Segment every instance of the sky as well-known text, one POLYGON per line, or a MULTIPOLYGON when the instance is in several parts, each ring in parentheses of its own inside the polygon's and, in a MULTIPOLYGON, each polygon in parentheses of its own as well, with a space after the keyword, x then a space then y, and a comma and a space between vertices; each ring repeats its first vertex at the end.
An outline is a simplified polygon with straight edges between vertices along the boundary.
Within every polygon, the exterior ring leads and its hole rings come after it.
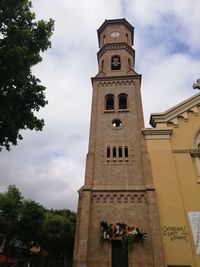
POLYGON ((51 39, 52 47, 42 55, 43 61, 33 68, 33 73, 41 80, 41 84, 46 86, 46 97, 49 103, 36 115, 46 121, 42 132, 30 131, 22 132, 23 138, 17 145, 12 147, 10 152, 4 151, 0 153, 0 191, 5 191, 9 185, 16 185, 25 198, 35 200, 50 209, 70 209, 76 212, 78 199, 78 191, 84 182, 85 162, 88 146, 92 89, 91 80, 97 73, 97 55, 98 49, 97 30, 106 19, 115 19, 124 18, 135 27, 134 49, 136 50, 136 65, 135 70, 142 75, 142 83, 141 88, 144 114, 146 127, 150 127, 149 120, 151 113, 162 112, 199 92, 192 89, 192 85, 200 76, 200 0, 194 0, 101 0, 32 0, 33 10, 36 14, 36 18, 47 20, 52 17, 55 21, 55 29, 51 39))

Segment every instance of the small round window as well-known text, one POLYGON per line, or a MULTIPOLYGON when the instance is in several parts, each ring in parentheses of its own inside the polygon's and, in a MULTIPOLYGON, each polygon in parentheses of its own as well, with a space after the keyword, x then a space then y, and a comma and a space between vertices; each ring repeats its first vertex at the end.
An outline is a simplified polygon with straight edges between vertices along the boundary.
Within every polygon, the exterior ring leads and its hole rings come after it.
POLYGON ((121 127, 122 125, 122 123, 120 119, 114 119, 112 122, 112 126, 115 128, 121 127))

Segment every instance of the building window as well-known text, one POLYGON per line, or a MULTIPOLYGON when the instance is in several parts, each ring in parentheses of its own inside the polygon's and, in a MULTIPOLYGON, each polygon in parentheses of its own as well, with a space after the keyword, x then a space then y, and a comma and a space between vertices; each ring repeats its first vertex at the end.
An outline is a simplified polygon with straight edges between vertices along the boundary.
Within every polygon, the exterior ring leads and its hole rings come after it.
POLYGON ((128 146, 112 146, 114 147, 110 146, 108 146, 106 147, 106 151, 107 161, 109 162, 113 160, 114 162, 118 161, 122 162, 124 159, 124 161, 128 161, 128 146))
POLYGON ((113 158, 116 158, 117 154, 116 156, 116 147, 113 147, 113 158))
POLYGON ((110 147, 107 147, 107 158, 110 158, 110 147))
POLYGON ((112 57, 111 60, 111 70, 120 70, 121 68, 121 61, 119 56, 116 55, 112 57))
POLYGON ((125 158, 128 158, 128 147, 126 145, 124 148, 124 154, 125 158))
POLYGON ((127 95, 126 94, 123 94, 119 95, 119 109, 127 109, 127 95))
POLYGON ((114 96, 112 95, 107 95, 105 98, 105 109, 108 110, 114 110, 114 96))
POLYGON ((120 119, 114 119, 112 123, 112 126, 115 128, 121 127, 122 125, 122 123, 120 119))
POLYGON ((119 147, 119 152, 118 150, 119 154, 119 158, 122 158, 122 147, 119 147))

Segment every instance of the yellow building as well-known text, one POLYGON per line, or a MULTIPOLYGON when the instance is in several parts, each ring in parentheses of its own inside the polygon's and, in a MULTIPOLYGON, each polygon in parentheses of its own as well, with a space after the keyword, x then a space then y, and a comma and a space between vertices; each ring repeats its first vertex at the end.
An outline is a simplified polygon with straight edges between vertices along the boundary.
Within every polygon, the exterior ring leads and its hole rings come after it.
POLYGON ((156 190, 159 213, 162 240, 166 266, 171 267, 179 266, 190 267, 200 267, 200 113, 200 93, 199 93, 163 113, 155 113, 151 115, 150 123, 153 128, 147 128, 142 131, 146 140, 152 168, 153 178, 153 182, 156 190))

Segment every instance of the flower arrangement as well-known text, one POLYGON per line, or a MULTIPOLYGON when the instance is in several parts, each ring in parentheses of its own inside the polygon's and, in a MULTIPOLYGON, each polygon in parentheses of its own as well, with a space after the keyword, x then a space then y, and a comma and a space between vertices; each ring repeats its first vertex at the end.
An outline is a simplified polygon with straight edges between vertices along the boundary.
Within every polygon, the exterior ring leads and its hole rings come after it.
POLYGON ((143 233, 138 227, 134 225, 128 226, 127 224, 123 223, 118 223, 114 225, 112 224, 110 224, 106 221, 101 221, 100 224, 100 228, 101 232, 100 241, 102 243, 107 240, 109 240, 117 238, 121 239, 122 245, 123 243, 124 248, 132 248, 134 242, 139 242, 143 243, 147 237, 147 233, 143 233))

